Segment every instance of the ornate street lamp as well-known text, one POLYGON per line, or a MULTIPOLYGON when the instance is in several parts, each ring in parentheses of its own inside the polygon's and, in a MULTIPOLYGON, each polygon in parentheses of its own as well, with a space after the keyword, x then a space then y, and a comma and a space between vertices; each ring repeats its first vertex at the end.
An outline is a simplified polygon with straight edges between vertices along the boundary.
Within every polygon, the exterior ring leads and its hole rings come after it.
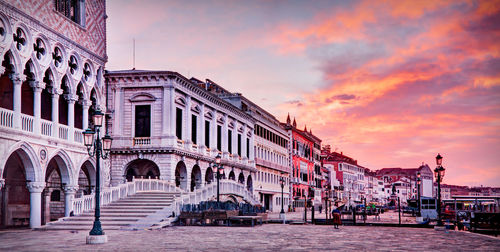
POLYGON ((217 175, 217 201, 219 204, 220 200, 220 193, 219 189, 220 179, 220 174, 223 170, 223 167, 221 163, 221 156, 218 154, 215 159, 215 163, 213 167, 216 169, 217 175))
POLYGON ((87 238, 87 243, 103 243, 107 242, 107 238, 104 233, 101 226, 100 217, 100 159, 108 159, 111 147, 112 139, 107 133, 101 140, 100 135, 100 128, 102 127, 104 114, 98 109, 93 116, 94 126, 94 130, 90 129, 86 129, 83 133, 84 137, 84 143, 87 148, 88 153, 91 157, 96 156, 96 179, 95 202, 95 218, 92 229, 89 233, 89 235, 87 238))
POLYGON ((438 154, 436 157, 436 162, 437 166, 434 171, 435 177, 438 184, 438 209, 437 207, 438 213, 438 226, 442 226, 443 225, 441 217, 441 194, 440 185, 443 179, 445 174, 445 170, 442 166, 442 161, 443 157, 438 153, 438 154))
POLYGON ((283 221, 283 223, 285 223, 285 219, 284 202, 284 194, 285 178, 283 177, 284 173, 282 172, 280 177, 281 193, 281 209, 280 216, 283 221))
POLYGON ((418 210, 418 216, 421 216, 421 212, 420 193, 421 177, 421 173, 419 172, 417 172, 417 193, 418 197, 417 195, 418 200, 417 202, 418 206, 417 204, 418 210))

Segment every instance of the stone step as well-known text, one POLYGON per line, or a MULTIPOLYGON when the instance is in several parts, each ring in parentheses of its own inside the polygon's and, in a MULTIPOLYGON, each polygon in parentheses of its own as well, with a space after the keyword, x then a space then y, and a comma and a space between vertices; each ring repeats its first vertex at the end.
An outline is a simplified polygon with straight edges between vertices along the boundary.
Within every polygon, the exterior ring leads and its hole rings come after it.
MULTIPOLYGON (((136 221, 142 217, 147 217, 145 216, 138 217, 126 216, 101 216, 100 218, 101 222, 116 221, 129 221, 131 222, 136 221)), ((95 217, 91 216, 77 216, 75 217, 70 217, 64 218, 63 217, 62 222, 83 221, 93 221, 95 217)))
POLYGON ((145 198, 157 199, 160 198, 175 198, 179 196, 169 195, 134 195, 130 196, 123 199, 128 199, 145 198))
POLYGON ((105 209, 111 209, 116 210, 123 209, 138 210, 142 209, 147 210, 157 210, 162 209, 167 206, 169 206, 170 205, 162 206, 151 206, 145 205, 147 206, 135 205, 118 205, 116 206, 109 206, 105 209))
MULTIPOLYGON (((153 213, 157 211, 157 209, 128 209, 124 208, 126 209, 101 209, 101 215, 108 214, 148 214, 153 213)), ((94 213, 94 211, 87 213, 84 214, 89 214, 93 215, 94 213)))
MULTIPOLYGON (((73 225, 78 226, 85 225, 91 227, 93 226, 94 220, 89 220, 87 221, 60 221, 52 223, 48 223, 48 225, 73 225)), ((130 222, 132 221, 111 221, 107 220, 109 221, 101 221, 101 226, 127 226, 131 223, 136 222, 137 220, 130 222)))
MULTIPOLYGON (((136 198, 129 197, 131 198, 122 199, 125 200, 144 200, 148 201, 163 200, 175 200, 175 197, 157 197, 159 198, 151 197, 134 197, 136 198)), ((120 201, 122 201, 121 199, 120 201)))
MULTIPOLYGON (((135 217, 139 218, 146 217, 152 213, 154 213, 157 211, 149 211, 147 212, 138 212, 140 213, 134 212, 109 212, 105 213, 101 212, 101 218, 106 217, 135 217)), ((85 217, 94 217, 94 213, 87 213, 76 216, 70 217, 65 217, 64 219, 68 218, 85 217)))
MULTIPOLYGON (((135 194, 112 203, 105 206, 101 207, 101 224, 104 230, 119 230, 136 223, 141 220, 142 225, 144 221, 158 213, 170 206, 181 193, 169 193, 152 191, 150 192, 143 192, 135 194)), ((48 224, 36 229, 39 230, 75 230, 90 231, 92 228, 94 220, 94 211, 90 211, 77 216, 67 217, 55 222, 48 223, 48 224)))
MULTIPOLYGON (((76 230, 85 232, 89 232, 92 228, 94 226, 90 225, 89 226, 81 225, 47 225, 49 226, 44 226, 37 228, 34 229, 37 230, 45 231, 58 230, 76 230)), ((125 226, 106 226, 104 230, 104 231, 111 230, 120 230, 125 226)))
POLYGON ((106 208, 110 207, 123 206, 140 207, 138 206, 151 207, 162 206, 164 207, 169 206, 172 204, 170 203, 157 203, 153 204, 149 203, 144 203, 126 202, 115 202, 117 203, 112 203, 106 206, 106 208))

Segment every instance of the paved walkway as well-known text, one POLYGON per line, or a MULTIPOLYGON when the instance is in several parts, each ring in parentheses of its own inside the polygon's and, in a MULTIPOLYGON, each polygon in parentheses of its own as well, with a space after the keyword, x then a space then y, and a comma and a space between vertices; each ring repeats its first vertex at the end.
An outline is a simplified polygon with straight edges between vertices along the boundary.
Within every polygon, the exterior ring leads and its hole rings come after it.
POLYGON ((343 226, 337 231, 330 226, 269 224, 255 227, 209 227, 191 226, 171 227, 160 230, 122 231, 117 230, 107 231, 108 243, 100 245, 85 245, 85 239, 87 232, 18 230, 14 231, 0 231, 0 251, 166 251, 235 251, 239 250, 252 251, 304 251, 331 250, 352 251, 356 250, 367 251, 472 251, 497 251, 500 247, 500 239, 492 237, 464 232, 451 231, 447 233, 443 231, 436 231, 432 229, 385 227, 343 226))
MULTIPOLYGON (((375 215, 367 216, 366 222, 369 223, 395 223, 395 224, 399 223, 399 217, 397 211, 387 211, 379 215, 381 219, 375 219, 375 215)), ((297 221, 302 221, 304 218, 304 211, 300 212, 286 212, 286 220, 297 221)), ((416 224, 416 218, 409 215, 401 213, 401 224, 416 224)), ((274 212, 272 213, 268 213, 268 219, 279 219, 279 212, 274 212)), ((325 219, 325 212, 319 213, 319 211, 315 211, 315 218, 325 219)), ((364 222, 361 215, 357 215, 357 222, 360 223, 364 222)), ((307 211, 308 218, 307 216, 308 221, 311 221, 311 211, 307 211)), ((344 218, 350 218, 352 217, 346 216, 341 217, 344 218)))

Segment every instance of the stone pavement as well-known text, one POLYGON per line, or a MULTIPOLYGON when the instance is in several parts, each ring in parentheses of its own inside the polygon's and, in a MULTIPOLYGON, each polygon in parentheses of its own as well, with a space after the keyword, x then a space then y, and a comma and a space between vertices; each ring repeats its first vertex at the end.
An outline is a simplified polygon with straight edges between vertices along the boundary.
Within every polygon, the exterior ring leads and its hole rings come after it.
MULTIPOLYGON (((392 223, 396 224, 399 223, 398 211, 387 211, 379 215, 381 220, 375 219, 375 215, 367 216, 366 223, 392 223)), ((286 220, 297 221, 302 221, 304 218, 304 211, 300 212, 286 212, 286 220)), ((416 224, 416 218, 408 215, 408 214, 403 215, 401 212, 401 224, 416 224)), ((279 219, 279 212, 268 213, 268 219, 279 219)), ((325 212, 319 213, 319 211, 315 211, 315 218, 325 219, 325 212)), ((362 224, 363 220, 361 215, 357 215, 357 222, 362 224)), ((308 218, 307 216, 308 221, 311 221, 311 211, 307 211, 308 218)), ((346 216, 341 217, 344 218, 351 218, 346 216)))
POLYGON ((500 239, 472 233, 452 231, 448 232, 417 228, 378 227, 358 226, 343 226, 337 230, 329 226, 266 224, 258 227, 234 227, 188 226, 170 227, 160 230, 123 231, 115 230, 107 231, 108 243, 100 245, 85 245, 85 238, 88 232, 12 230, 0 231, 0 251, 238 251, 313 251, 322 250, 330 251, 334 250, 347 251, 359 250, 364 251, 470 251, 499 251, 500 245, 500 239))

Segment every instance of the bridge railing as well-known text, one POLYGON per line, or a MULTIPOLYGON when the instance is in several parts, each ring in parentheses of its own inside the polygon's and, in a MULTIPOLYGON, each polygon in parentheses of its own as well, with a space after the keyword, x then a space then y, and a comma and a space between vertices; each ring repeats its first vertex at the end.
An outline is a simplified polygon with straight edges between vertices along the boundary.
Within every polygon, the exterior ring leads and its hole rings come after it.
MULTIPOLYGON (((179 197, 174 201, 172 210, 177 217, 180 213, 180 209, 182 205, 187 204, 197 204, 202 201, 206 201, 213 197, 217 196, 217 183, 215 182, 198 189, 192 192, 185 193, 179 197)), ((238 183, 232 180, 221 180, 219 186, 219 194, 234 194, 238 195, 242 197, 249 202, 254 205, 260 202, 254 197, 252 193, 248 191, 244 184, 238 183)))
MULTIPOLYGON (((135 179, 134 177, 133 181, 124 183, 114 187, 104 188, 100 194, 100 202, 101 206, 104 206, 119 200, 128 196, 136 194, 138 192, 150 191, 154 191, 175 192, 181 193, 182 191, 178 188, 171 182, 163 180, 155 179, 135 179)), ((78 198, 75 198, 72 203, 72 210, 74 215, 78 215, 84 212, 90 211, 95 208, 95 193, 78 198)))

